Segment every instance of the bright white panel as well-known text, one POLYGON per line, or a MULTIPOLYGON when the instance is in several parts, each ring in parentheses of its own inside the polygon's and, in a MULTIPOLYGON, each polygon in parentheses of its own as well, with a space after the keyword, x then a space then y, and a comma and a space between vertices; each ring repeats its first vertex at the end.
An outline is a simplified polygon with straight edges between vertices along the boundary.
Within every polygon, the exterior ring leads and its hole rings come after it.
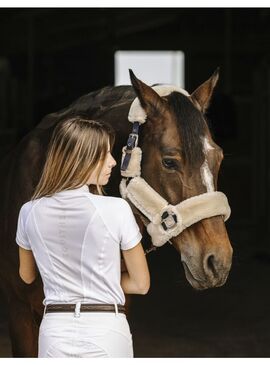
POLYGON ((158 83, 173 84, 184 88, 184 53, 181 51, 117 51, 115 54, 115 85, 126 85, 130 84, 129 73, 129 68, 132 69, 136 76, 137 77, 149 85, 158 83))

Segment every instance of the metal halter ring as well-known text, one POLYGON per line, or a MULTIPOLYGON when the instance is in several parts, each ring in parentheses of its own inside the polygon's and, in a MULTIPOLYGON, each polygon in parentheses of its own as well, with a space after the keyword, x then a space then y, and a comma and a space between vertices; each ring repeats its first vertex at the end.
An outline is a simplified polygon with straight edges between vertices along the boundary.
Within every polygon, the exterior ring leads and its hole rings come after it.
POLYGON ((172 213, 169 213, 168 211, 164 211, 161 217, 162 219, 161 223, 164 230, 167 231, 169 229, 170 229, 174 228, 177 223, 177 218, 176 214, 172 213))

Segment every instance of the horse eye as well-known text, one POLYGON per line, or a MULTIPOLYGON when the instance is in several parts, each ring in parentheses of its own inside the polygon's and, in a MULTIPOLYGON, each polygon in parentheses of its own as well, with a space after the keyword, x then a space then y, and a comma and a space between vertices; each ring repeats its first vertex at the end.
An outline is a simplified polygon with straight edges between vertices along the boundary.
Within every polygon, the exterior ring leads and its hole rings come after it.
POLYGON ((165 168, 172 169, 176 169, 177 167, 177 165, 175 161, 171 159, 166 159, 168 158, 164 159, 163 158, 162 162, 165 168))

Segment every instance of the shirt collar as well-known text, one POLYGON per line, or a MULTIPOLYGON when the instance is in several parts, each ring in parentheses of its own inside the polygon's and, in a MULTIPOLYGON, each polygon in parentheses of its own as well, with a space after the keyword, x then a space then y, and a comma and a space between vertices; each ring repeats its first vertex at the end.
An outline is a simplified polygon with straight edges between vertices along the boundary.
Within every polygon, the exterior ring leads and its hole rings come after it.
POLYGON ((87 184, 86 184, 82 186, 81 187, 69 189, 60 191, 61 192, 56 193, 57 195, 59 194, 64 195, 68 195, 79 194, 83 192, 88 192, 89 194, 89 188, 87 184))

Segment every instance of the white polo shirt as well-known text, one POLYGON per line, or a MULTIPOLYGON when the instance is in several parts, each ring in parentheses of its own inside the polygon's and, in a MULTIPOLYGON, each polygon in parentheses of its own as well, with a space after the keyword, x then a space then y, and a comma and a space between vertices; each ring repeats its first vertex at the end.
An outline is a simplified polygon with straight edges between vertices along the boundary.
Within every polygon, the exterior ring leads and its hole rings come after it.
POLYGON ((83 303, 120 304, 125 305, 125 297, 120 284, 121 275, 120 262, 120 249, 125 250, 132 248, 138 244, 142 237, 132 211, 128 203, 123 198, 96 195, 89 192, 88 185, 78 188, 59 192, 50 197, 43 197, 26 203, 22 206, 19 214, 16 238, 17 244, 28 250, 32 250, 43 281, 45 297, 43 304, 72 303, 79 301, 83 303))

